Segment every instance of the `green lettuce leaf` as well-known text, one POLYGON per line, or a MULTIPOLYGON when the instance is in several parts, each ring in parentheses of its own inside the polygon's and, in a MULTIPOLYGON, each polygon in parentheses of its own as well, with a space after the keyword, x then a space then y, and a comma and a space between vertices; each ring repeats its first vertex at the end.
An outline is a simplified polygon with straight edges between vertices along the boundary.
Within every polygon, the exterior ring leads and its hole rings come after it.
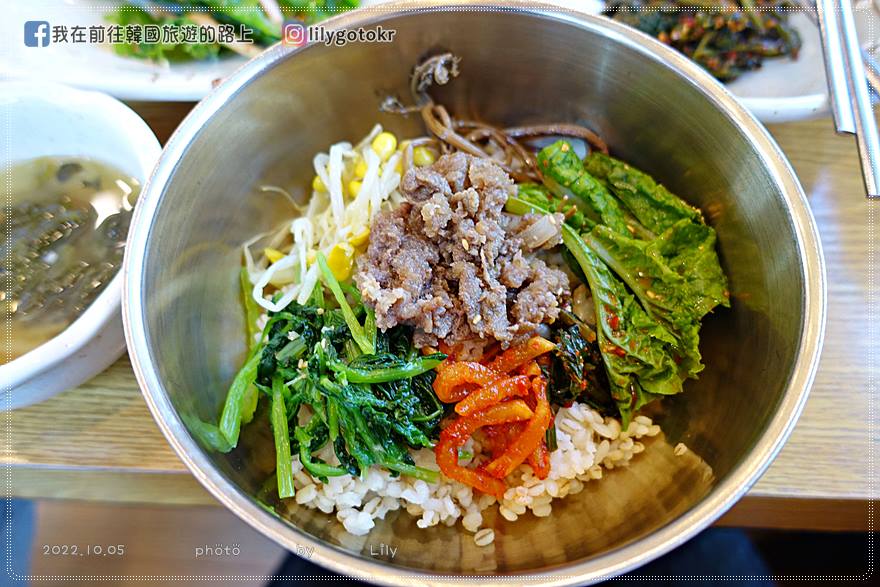
POLYGON ((559 140, 537 154, 546 189, 530 184, 521 187, 516 198, 509 198, 507 208, 511 213, 560 212, 567 216, 562 235, 569 263, 576 266, 593 295, 596 318, 598 342, 611 393, 626 426, 633 412, 658 397, 681 393, 685 379, 694 378, 703 368, 699 347, 700 320, 717 305, 729 306, 727 283, 715 249, 716 232, 704 223, 700 212, 664 188, 646 174, 604 154, 594 152, 582 163, 568 143, 559 140))
POLYGON ((553 196, 547 187, 532 183, 524 183, 517 186, 517 197, 527 202, 532 203, 544 210, 565 215, 567 224, 579 231, 588 230, 597 224, 596 222, 587 217, 581 209, 573 203, 571 199, 563 199, 553 196))
POLYGON ((715 238, 714 230, 704 225, 697 225, 683 219, 653 241, 643 241, 619 235, 602 226, 598 226, 583 236, 585 242, 626 284, 639 300, 648 315, 661 324, 675 337, 675 360, 680 364, 685 376, 693 377, 703 369, 699 347, 699 328, 701 319, 717 305, 729 306, 726 279, 720 267, 714 246, 715 238))
POLYGON ((656 234, 663 232, 680 220, 685 219, 698 223, 703 223, 701 213, 646 174, 625 163, 603 153, 594 151, 587 156, 583 163, 584 169, 593 176, 602 181, 614 195, 622 201, 627 208, 644 227, 656 234))
POLYGON ((570 200, 581 209, 592 224, 603 224, 622 234, 630 234, 625 213, 619 201, 607 190, 605 186, 584 169, 582 162, 568 142, 560 140, 544 148, 538 153, 537 160, 538 167, 543 176, 544 183, 555 196, 564 200, 570 200))
MULTIPOLYGON (((624 425, 628 424, 633 411, 648 403, 660 395, 669 395, 681 392, 683 379, 676 357, 679 353, 675 349, 676 337, 661 324, 650 317, 640 305, 636 297, 628 291, 625 284, 617 278, 603 261, 569 225, 563 225, 563 243, 582 269, 594 299, 599 347, 608 377, 611 395, 619 409, 624 425)), ((507 211, 518 214, 548 211, 532 203, 516 198, 508 198, 507 211)))
POLYGON ((611 385, 612 394, 625 420, 629 420, 629 412, 649 402, 654 396, 681 393, 683 380, 676 362, 675 336, 661 324, 649 316, 626 287, 575 232, 565 227, 562 240, 578 261, 587 278, 588 285, 593 295, 599 344, 611 385))

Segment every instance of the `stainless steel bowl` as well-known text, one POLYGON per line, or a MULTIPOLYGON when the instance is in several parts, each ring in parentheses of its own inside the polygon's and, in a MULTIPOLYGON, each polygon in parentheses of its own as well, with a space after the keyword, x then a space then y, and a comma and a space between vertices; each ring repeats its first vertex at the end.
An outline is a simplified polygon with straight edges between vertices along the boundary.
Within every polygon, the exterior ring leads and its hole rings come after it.
POLYGON ((556 585, 582 584, 633 569, 687 540, 729 508, 764 471, 790 432, 807 395, 820 351, 825 305, 824 273, 818 236, 804 195, 790 166, 769 135, 722 86, 682 56, 643 35, 606 20, 539 8, 432 6, 417 10, 410 4, 347 14, 325 24, 328 30, 377 25, 397 31, 393 44, 310 45, 297 51, 278 45, 243 67, 194 109, 171 139, 139 203, 126 252, 124 308, 129 349, 145 399, 174 449, 211 493, 253 527, 291 550, 314 548, 312 560, 340 572, 358 575, 379 583, 457 585, 461 574, 473 575, 465 583, 500 584, 506 575, 556 585), (358 139, 377 121, 403 136, 421 132, 418 120, 378 114, 377 105, 388 93, 406 97, 409 68, 429 51, 447 49, 462 57, 462 75, 438 95, 457 115, 513 124, 547 121, 583 121, 604 136, 617 155, 647 170, 706 211, 718 232, 720 252, 731 281, 733 309, 717 312, 705 322, 703 348, 707 370, 683 395, 667 400, 659 417, 667 439, 653 444, 630 469, 616 470, 555 506, 551 518, 524 517, 515 524, 495 519, 496 540, 490 548, 479 548, 461 527, 420 530, 406 514, 381 522, 368 537, 349 537, 332 517, 293 506, 283 519, 261 508, 253 497, 275 455, 260 448, 259 429, 229 456, 205 451, 189 432, 196 420, 216 421, 228 384, 244 357, 243 319, 237 283, 241 243, 293 213, 285 199, 257 192, 259 183, 289 184, 298 178, 296 197, 305 197, 313 154, 342 139, 358 139), (674 457, 669 447, 681 441, 704 460, 674 457), (375 554, 382 542, 398 549, 395 558, 375 554))

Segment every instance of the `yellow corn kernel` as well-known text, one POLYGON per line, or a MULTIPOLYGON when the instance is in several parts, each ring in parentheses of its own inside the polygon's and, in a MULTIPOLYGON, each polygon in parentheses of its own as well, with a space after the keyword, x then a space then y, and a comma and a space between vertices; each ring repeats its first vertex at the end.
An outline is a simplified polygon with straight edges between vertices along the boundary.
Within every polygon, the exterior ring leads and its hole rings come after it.
POLYGON ((359 179, 363 179, 367 173, 368 167, 366 163, 363 159, 359 159, 355 166, 354 171, 355 177, 359 179))
POLYGON ((274 263, 278 261, 285 256, 282 252, 276 249, 268 247, 264 249, 264 254, 270 262, 270 263, 274 263))
POLYGON ((328 265, 336 279, 341 281, 346 280, 350 277, 353 264, 355 250, 349 243, 341 243, 334 246, 327 257, 327 261, 328 265))
POLYGON ((370 235, 370 230, 368 226, 360 233, 349 238, 349 243, 354 247, 360 247, 367 243, 370 235))
POLYGON ((353 197, 357 196, 362 186, 362 182, 357 180, 353 180, 348 183, 348 190, 349 194, 353 197))
POLYGON ((433 164, 436 160, 435 154, 428 148, 420 146, 413 149, 413 162, 416 166, 421 167, 427 166, 433 164))
POLYGON ((373 139, 371 146, 374 151, 379 156, 382 161, 387 161, 390 156, 397 150, 397 138, 392 133, 386 132, 382 132, 373 139))
POLYGON ((312 190, 319 192, 326 192, 328 189, 320 177, 321 176, 315 175, 312 182, 312 190))

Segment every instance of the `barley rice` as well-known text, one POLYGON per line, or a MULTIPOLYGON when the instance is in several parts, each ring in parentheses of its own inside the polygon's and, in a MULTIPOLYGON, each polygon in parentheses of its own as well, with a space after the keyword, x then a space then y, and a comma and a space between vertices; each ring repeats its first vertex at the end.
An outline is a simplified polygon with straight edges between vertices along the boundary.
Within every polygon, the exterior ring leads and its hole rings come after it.
POLYGON ((474 541, 477 546, 486 546, 492 543, 495 537, 494 530, 486 528, 479 531, 474 535, 474 541))
MULTIPOLYGON (((389 472, 376 468, 369 470, 362 479, 350 476, 330 477, 325 484, 310 476, 295 456, 293 465, 296 494, 290 502, 327 513, 336 512, 336 517, 348 532, 358 535, 366 534, 374 527, 376 519, 383 519, 390 512, 402 509, 415 518, 417 527, 427 528, 441 524, 451 526, 460 520, 463 527, 474 534, 476 545, 490 545, 494 539, 494 530, 479 527, 484 523, 483 512, 497 503, 496 498, 475 491, 470 487, 444 477, 434 484, 404 476, 393 478, 389 472)), ((553 500, 582 492, 588 482, 602 479, 605 470, 628 465, 629 461, 646 447, 638 440, 659 434, 660 428, 645 416, 637 416, 625 431, 617 420, 605 418, 584 404, 575 404, 559 410, 556 416, 557 450, 550 454, 550 474, 542 481, 527 464, 523 464, 506 478, 508 488, 499 507, 499 513, 506 520, 513 522, 530 511, 539 518, 551 515, 553 500)), ((417 465, 437 470, 432 450, 423 449, 412 454, 417 465)), ((488 459, 477 440, 471 439, 463 448, 474 455, 470 461, 480 464, 488 459)), ((329 445, 315 455, 332 464, 339 463, 329 445)))

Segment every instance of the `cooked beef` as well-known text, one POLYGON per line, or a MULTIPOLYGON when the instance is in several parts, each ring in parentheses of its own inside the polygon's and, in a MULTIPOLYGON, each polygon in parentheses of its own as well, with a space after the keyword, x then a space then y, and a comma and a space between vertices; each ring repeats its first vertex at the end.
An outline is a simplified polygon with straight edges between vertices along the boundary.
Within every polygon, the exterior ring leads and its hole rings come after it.
MULTIPOLYGON (((415 327, 417 345, 436 346, 440 340, 451 346, 476 340, 487 342, 498 340, 504 347, 527 338, 539 325, 554 322, 568 293, 567 274, 537 258, 520 235, 539 220, 539 216, 514 217, 502 211, 508 197, 516 191, 512 179, 495 163, 460 153, 441 156, 432 166, 412 169, 402 178, 401 191, 407 201, 396 209, 379 214, 372 223, 369 249, 359 260, 355 280, 366 302, 375 308, 378 327, 384 330, 403 323, 415 327)), ((537 248, 549 248, 561 242, 562 215, 555 215, 552 222, 556 233, 537 248)))
POLYGON ((435 193, 441 193, 444 195, 451 195, 449 184, 441 174, 429 167, 422 168, 414 168, 412 173, 407 173, 403 178, 401 182, 402 190, 407 193, 410 200, 416 202, 420 202, 425 200, 435 193))

